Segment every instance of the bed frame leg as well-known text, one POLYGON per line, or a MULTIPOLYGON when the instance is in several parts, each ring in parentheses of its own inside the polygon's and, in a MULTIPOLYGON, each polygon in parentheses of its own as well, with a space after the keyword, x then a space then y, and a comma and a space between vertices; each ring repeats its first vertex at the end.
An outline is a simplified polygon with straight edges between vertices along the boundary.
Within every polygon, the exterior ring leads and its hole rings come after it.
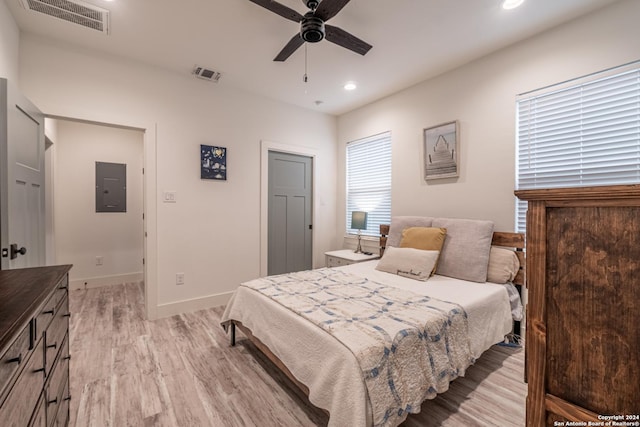
POLYGON ((231 322, 230 325, 230 344, 231 346, 235 346, 236 342, 235 335, 236 331, 236 327, 235 323, 231 322))

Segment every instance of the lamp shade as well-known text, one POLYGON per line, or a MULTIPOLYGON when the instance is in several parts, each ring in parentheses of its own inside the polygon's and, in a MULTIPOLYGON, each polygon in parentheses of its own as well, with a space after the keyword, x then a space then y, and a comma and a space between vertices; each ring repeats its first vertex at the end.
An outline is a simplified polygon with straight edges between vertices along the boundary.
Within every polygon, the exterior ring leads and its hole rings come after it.
POLYGON ((361 211, 353 211, 352 214, 351 225, 351 229, 355 229, 362 230, 367 228, 367 212, 361 211))

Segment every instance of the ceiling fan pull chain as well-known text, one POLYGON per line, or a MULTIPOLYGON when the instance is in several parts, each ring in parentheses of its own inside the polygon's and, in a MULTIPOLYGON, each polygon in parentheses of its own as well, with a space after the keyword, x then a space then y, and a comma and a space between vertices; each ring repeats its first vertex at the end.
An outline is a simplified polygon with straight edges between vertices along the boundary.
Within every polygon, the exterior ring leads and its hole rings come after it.
POLYGON ((304 44, 305 50, 305 72, 303 78, 303 82, 306 83, 308 82, 307 69, 307 43, 304 44))

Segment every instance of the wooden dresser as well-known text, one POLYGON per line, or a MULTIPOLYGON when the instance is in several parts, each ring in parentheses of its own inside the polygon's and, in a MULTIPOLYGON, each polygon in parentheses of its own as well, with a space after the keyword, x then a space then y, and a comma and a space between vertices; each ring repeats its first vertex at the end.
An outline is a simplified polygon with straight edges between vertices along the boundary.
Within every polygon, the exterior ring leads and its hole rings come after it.
POLYGON ((71 265, 43 267, 0 271, 0 425, 10 427, 36 426, 40 427, 65 426, 69 423, 69 338, 68 274, 71 265))
POLYGON ((606 416, 616 416, 615 421, 637 422, 640 411, 640 185, 516 191, 516 196, 528 202, 526 243, 528 300, 526 345, 528 389, 527 404, 527 426, 561 426, 570 421, 583 423, 568 425, 593 425, 589 421, 606 424, 606 416))

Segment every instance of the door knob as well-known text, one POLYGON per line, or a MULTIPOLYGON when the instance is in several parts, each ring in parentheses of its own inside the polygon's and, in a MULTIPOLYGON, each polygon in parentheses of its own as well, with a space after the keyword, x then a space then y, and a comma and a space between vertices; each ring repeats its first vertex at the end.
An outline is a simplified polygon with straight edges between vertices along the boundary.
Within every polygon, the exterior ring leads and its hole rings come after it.
POLYGON ((25 255, 27 251, 28 250, 24 247, 20 247, 22 248, 18 249, 17 244, 11 244, 10 247, 10 259, 16 259, 19 254, 21 255, 25 255))

